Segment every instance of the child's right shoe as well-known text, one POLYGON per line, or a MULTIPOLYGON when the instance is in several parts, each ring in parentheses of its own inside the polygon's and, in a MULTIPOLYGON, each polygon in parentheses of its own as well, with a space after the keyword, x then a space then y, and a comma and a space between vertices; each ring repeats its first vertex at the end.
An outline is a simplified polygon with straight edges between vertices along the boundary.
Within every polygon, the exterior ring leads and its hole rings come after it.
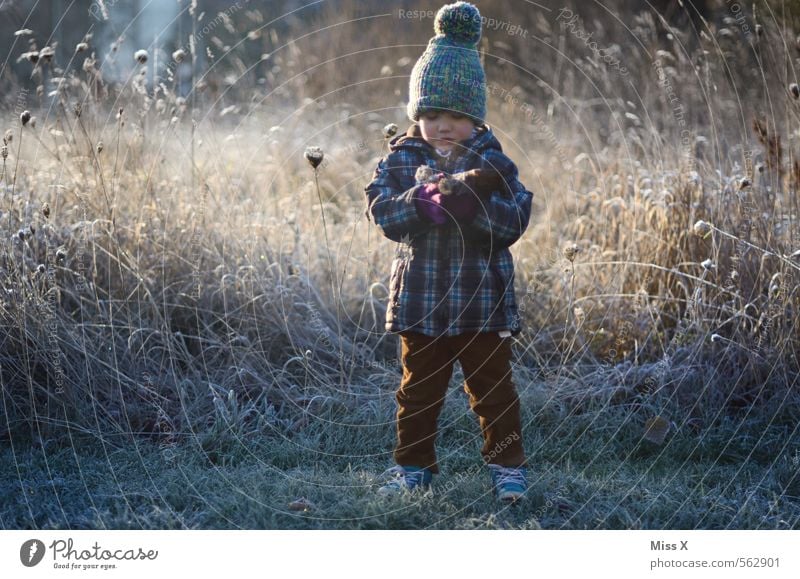
POLYGON ((390 475, 394 477, 381 487, 377 491, 379 495, 393 495, 405 491, 411 491, 417 488, 426 489, 430 487, 433 473, 428 468, 424 468, 413 466, 407 466, 397 465, 384 472, 381 476, 390 475))
POLYGON ((495 464, 488 464, 490 471, 493 488, 493 492, 500 501, 511 504, 516 503, 524 499, 527 488, 527 469, 524 467, 506 467, 495 464))

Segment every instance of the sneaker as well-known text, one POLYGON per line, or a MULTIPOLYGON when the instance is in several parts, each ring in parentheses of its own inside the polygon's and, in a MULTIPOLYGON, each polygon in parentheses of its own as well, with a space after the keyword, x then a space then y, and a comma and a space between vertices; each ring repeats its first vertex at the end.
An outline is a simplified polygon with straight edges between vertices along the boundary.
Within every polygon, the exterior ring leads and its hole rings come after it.
POLYGON ((414 466, 405 466, 397 465, 384 472, 381 476, 389 475, 393 477, 392 479, 378 489, 378 494, 383 495, 388 495, 397 494, 405 490, 411 491, 417 488, 426 489, 430 487, 433 473, 427 468, 422 468, 414 466))
POLYGON ((522 500, 527 489, 526 477, 527 471, 525 467, 506 467, 495 464, 488 464, 490 471, 493 487, 493 491, 499 500, 508 503, 513 503, 522 500))

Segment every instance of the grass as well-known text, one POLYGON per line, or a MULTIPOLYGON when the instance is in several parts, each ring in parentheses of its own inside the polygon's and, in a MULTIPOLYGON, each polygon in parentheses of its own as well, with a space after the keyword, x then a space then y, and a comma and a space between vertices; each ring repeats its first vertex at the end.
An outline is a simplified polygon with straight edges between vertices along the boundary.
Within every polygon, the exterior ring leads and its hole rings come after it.
POLYGON ((535 411, 537 396, 522 391, 525 447, 532 459, 530 500, 517 507, 500 506, 490 494, 489 475, 480 466, 478 421, 472 420, 464 392, 451 387, 441 421, 443 427, 437 446, 442 473, 434 479, 434 492, 389 498, 375 495, 378 475, 389 466, 394 433, 387 404, 380 422, 349 428, 315 422, 291 438, 270 437, 228 438, 209 445, 198 438, 169 448, 144 439, 113 446, 106 440, 77 435, 72 444, 48 445, 46 453, 20 440, 3 448, 2 463, 10 466, 0 474, 0 521, 4 528, 97 529, 373 529, 800 529, 800 478, 797 474, 798 435, 787 437, 787 426, 728 418, 713 427, 702 441, 692 433, 678 432, 660 447, 644 440, 627 413, 620 409, 585 414, 568 421, 560 419, 556 408, 535 411), (309 511, 291 511, 288 505, 302 496, 313 504, 309 511))

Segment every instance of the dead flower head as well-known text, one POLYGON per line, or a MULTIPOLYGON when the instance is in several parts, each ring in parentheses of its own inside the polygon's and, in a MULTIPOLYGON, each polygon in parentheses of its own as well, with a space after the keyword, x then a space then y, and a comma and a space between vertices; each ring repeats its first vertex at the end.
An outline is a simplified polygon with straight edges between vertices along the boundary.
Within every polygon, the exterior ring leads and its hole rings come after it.
POLYGON ((30 120, 31 119, 31 115, 30 111, 26 110, 20 114, 20 121, 23 126, 26 126, 30 120))
POLYGON ((47 63, 51 61, 55 54, 53 48, 49 46, 44 46, 39 52, 39 57, 47 63))
POLYGON ((304 156, 311 166, 315 169, 323 162, 324 154, 321 148, 317 146, 310 146, 305 149, 304 156))
POLYGON ((45 218, 49 218, 50 214, 50 208, 49 203, 45 202, 42 207, 42 213, 45 218))
POLYGON ((693 229, 695 234, 703 238, 705 238, 712 233, 712 227, 707 221, 699 220, 694 224, 693 229))
POLYGON ((186 55, 186 52, 182 49, 178 49, 172 53, 172 58, 178 63, 182 62, 186 55))
POLYGON ((75 52, 78 53, 86 51, 89 47, 87 43, 85 42, 81 42, 76 45, 76 47, 75 52))
POLYGON ((134 57, 139 64, 144 64, 147 62, 148 58, 148 54, 146 50, 142 49, 135 51, 134 57))
POLYGON ((395 123, 388 123, 383 129, 383 134, 385 138, 391 138, 397 133, 398 127, 395 123))
POLYGON ((575 258, 580 251, 580 247, 576 244, 571 244, 564 248, 563 252, 565 257, 568 261, 573 262, 575 258))

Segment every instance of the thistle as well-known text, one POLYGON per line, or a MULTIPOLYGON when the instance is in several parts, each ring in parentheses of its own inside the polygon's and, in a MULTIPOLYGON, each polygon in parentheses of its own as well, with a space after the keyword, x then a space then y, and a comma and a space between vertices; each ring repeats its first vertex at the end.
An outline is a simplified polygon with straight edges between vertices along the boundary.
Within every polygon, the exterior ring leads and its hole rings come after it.
POLYGON ((420 165, 416 171, 415 175, 415 179, 417 183, 428 183, 435 182, 437 173, 430 166, 426 165, 420 165))
POLYGON ((317 167, 323 162, 324 154, 321 148, 317 146, 310 146, 305 149, 304 156, 309 163, 315 171, 315 176, 317 167))
POLYGON ((572 244, 564 248, 563 252, 566 259, 571 262, 574 262, 575 258, 580 251, 580 247, 576 244, 572 244))
POLYGON ((705 238, 712 233, 712 226, 708 223, 702 220, 699 220, 694 224, 693 229, 695 234, 703 238, 705 238))
POLYGON ((383 134, 386 139, 393 137, 397 133, 398 127, 395 123, 390 123, 383 127, 383 134))

